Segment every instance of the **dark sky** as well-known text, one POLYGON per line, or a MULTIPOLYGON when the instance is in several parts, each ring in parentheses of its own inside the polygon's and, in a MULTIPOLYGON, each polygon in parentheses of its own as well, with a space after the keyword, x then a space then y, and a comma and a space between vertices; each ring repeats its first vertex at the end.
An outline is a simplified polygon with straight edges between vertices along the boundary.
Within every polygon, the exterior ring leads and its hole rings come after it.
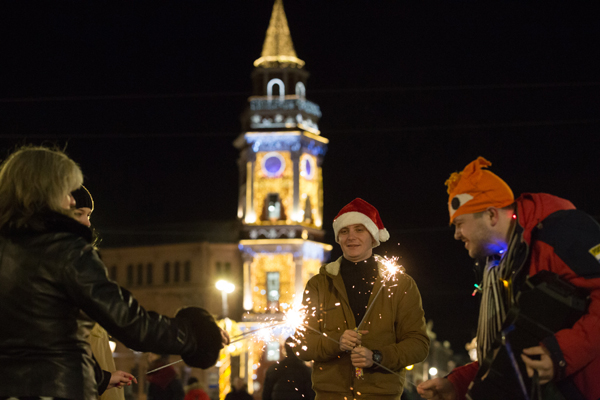
MULTIPOLYGON (((470 296, 473 282, 472 263, 447 226, 445 179, 481 154, 493 162, 492 170, 504 178, 515 192, 548 192, 565 197, 590 214, 600 216, 599 62, 600 32, 596 10, 582 5, 506 1, 492 6, 472 1, 420 2, 379 1, 287 0, 284 4, 296 50, 310 74, 306 97, 320 105, 323 115, 319 128, 331 142, 323 166, 326 228, 341 207, 357 196, 375 204, 393 238, 380 250, 399 257, 421 288, 427 317, 433 319, 440 339, 449 339, 458 350, 473 334, 478 300, 470 296)), ((109 244, 117 242, 128 232, 150 224, 155 231, 175 223, 190 227, 203 221, 236 219, 238 184, 237 151, 231 144, 241 130, 239 119, 251 90, 252 62, 259 57, 273 4, 271 0, 237 0, 229 1, 125 2, 119 5, 76 1, 3 2, 0 8, 0 153, 2 157, 20 143, 57 144, 81 165, 98 207, 92 219, 109 244)))

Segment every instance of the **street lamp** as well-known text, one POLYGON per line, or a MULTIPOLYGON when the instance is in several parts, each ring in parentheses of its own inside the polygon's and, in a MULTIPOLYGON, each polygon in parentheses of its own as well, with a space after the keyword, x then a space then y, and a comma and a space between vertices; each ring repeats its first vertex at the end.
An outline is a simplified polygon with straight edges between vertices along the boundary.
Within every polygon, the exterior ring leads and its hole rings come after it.
POLYGON ((222 306, 223 318, 226 318, 228 315, 228 307, 227 294, 232 293, 235 289, 235 285, 225 280, 220 280, 216 282, 216 288, 221 291, 222 295, 222 306))

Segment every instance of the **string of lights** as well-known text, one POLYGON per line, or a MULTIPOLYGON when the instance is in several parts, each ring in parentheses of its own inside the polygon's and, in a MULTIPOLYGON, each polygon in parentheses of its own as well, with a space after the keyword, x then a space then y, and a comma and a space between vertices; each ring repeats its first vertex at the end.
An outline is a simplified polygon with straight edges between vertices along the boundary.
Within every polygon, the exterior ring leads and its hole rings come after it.
MULTIPOLYGON (((353 129, 325 129, 328 137, 369 134, 370 136, 377 135, 386 135, 405 132, 422 132, 459 131, 466 134, 477 134, 477 130, 488 129, 500 129, 568 125, 592 125, 600 123, 599 117, 589 119, 553 120, 502 122, 473 124, 432 125, 385 128, 372 128, 368 127, 353 129)), ((154 133, 108 132, 91 134, 83 133, 20 133, 0 134, 0 139, 20 139, 24 138, 37 139, 126 139, 136 138, 145 139, 149 138, 218 137, 237 137, 240 132, 162 132, 154 133)))
MULTIPOLYGON (((425 86, 399 87, 370 87, 323 89, 311 90, 311 93, 318 94, 364 93, 393 92, 447 91, 474 90, 522 89, 555 88, 582 87, 593 87, 600 86, 600 82, 561 82, 551 83, 532 83, 498 84, 460 85, 425 86)), ((245 97, 249 96, 249 92, 231 91, 217 92, 170 93, 148 94, 93 95, 59 96, 47 96, 15 98, 0 98, 0 103, 50 102, 79 101, 120 100, 134 100, 157 99, 182 98, 221 97, 245 97)))

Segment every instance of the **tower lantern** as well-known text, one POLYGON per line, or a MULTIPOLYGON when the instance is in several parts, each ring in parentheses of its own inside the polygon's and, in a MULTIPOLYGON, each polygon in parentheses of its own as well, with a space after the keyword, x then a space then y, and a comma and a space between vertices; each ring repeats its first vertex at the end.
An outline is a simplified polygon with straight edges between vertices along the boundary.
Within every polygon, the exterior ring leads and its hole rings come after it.
POLYGON ((244 262, 244 308, 252 313, 246 319, 259 318, 264 313, 277 314, 301 299, 304 286, 309 278, 316 273, 331 250, 331 246, 323 243, 323 199, 322 162, 327 149, 328 140, 320 135, 318 124, 321 113, 318 105, 306 99, 306 85, 309 74, 304 68, 304 61, 297 57, 292 41, 282 0, 276 0, 273 9, 261 55, 254 63, 252 75, 253 91, 242 118, 243 132, 233 143, 240 151, 239 163, 240 181, 238 216, 242 223, 240 246, 244 262))

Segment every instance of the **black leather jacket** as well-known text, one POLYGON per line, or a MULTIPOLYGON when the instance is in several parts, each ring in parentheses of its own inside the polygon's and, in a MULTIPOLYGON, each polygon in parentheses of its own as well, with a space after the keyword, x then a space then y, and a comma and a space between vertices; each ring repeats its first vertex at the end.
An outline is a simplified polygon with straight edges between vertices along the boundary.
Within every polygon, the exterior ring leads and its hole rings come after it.
POLYGON ((91 243, 91 231, 72 219, 57 213, 47 212, 25 228, 15 229, 4 228, 0 235, 0 348, 0 396, 45 396, 76 400, 97 399, 97 385, 94 376, 94 363, 86 338, 94 323, 82 317, 81 311, 102 325, 109 333, 134 350, 183 355, 187 362, 200 360, 201 367, 214 363, 221 347, 218 327, 206 312, 205 331, 200 334, 193 331, 191 325, 183 318, 169 318, 143 309, 129 292, 108 279, 105 267, 91 243), (202 349, 198 349, 199 337, 203 340, 202 349))

